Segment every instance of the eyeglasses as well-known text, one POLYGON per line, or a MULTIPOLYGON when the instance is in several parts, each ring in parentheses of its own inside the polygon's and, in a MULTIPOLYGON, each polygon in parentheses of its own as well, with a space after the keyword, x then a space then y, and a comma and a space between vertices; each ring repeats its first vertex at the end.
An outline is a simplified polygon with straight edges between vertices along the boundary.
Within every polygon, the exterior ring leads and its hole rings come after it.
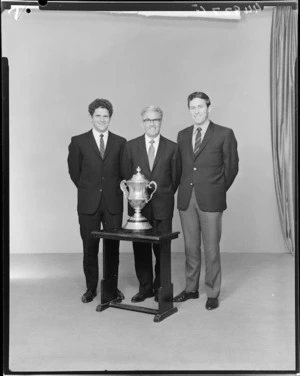
POLYGON ((149 125, 151 125, 152 121, 155 125, 159 125, 161 121, 161 119, 143 119, 144 124, 149 125))

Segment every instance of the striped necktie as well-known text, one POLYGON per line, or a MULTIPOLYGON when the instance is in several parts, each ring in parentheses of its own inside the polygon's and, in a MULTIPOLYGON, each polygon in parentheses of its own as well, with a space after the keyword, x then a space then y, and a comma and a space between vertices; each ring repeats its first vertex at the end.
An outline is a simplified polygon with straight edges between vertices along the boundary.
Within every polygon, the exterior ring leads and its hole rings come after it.
POLYGON ((155 150, 153 145, 155 141, 153 140, 150 141, 150 146, 148 150, 148 155, 150 170, 152 170, 154 161, 155 154, 155 150))
POLYGON ((100 134, 100 153, 103 159, 105 151, 104 141, 103 139, 104 135, 102 134, 100 134))
POLYGON ((202 129, 203 128, 199 127, 197 129, 196 140, 195 138, 194 154, 196 154, 199 150, 202 139, 202 135, 201 134, 202 129))

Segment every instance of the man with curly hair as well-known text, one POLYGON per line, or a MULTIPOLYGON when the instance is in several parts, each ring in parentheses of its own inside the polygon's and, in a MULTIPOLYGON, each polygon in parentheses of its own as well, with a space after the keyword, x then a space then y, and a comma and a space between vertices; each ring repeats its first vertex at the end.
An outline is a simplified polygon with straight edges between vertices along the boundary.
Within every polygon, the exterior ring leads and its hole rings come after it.
MULTIPOLYGON (((98 265, 99 239, 92 237, 90 232, 100 229, 101 223, 104 230, 112 230, 121 228, 123 211, 123 196, 120 186, 120 182, 123 178, 120 167, 123 155, 126 139, 108 131, 113 111, 113 105, 107 99, 95 99, 88 108, 92 123, 92 129, 85 133, 72 137, 69 147, 68 166, 70 176, 78 191, 78 202, 77 206, 81 236, 83 243, 83 266, 86 282, 86 290, 81 299, 83 303, 91 302, 97 294, 97 288, 99 276, 98 265)), ((119 241, 113 240, 105 240, 105 251, 104 258, 106 275, 104 276, 106 284, 104 300, 110 301, 116 298, 120 300, 124 299, 124 295, 117 288, 119 257, 119 241)))

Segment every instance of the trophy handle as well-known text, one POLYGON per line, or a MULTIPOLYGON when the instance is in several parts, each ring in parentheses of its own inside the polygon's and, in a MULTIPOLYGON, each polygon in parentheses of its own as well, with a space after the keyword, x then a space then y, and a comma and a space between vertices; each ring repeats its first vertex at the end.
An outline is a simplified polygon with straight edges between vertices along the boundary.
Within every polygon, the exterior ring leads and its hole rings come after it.
POLYGON ((122 180, 120 184, 120 187, 127 199, 128 199, 129 193, 127 189, 128 186, 126 180, 122 180))
POLYGON ((157 188, 157 183, 153 181, 152 181, 146 186, 150 188, 151 185, 154 185, 155 188, 152 192, 149 198, 146 202, 148 203, 152 198, 153 194, 156 192, 157 188))

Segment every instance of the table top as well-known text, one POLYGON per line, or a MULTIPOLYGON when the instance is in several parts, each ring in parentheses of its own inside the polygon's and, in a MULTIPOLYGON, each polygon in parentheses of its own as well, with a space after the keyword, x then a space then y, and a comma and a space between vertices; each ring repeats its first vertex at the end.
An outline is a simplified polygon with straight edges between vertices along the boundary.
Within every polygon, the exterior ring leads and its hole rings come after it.
POLYGON ((92 231, 92 236, 107 239, 131 241, 144 242, 160 243, 165 241, 169 241, 173 239, 178 238, 179 232, 163 233, 152 229, 145 231, 133 231, 121 229, 119 230, 112 230, 108 231, 102 230, 96 231, 92 231))

